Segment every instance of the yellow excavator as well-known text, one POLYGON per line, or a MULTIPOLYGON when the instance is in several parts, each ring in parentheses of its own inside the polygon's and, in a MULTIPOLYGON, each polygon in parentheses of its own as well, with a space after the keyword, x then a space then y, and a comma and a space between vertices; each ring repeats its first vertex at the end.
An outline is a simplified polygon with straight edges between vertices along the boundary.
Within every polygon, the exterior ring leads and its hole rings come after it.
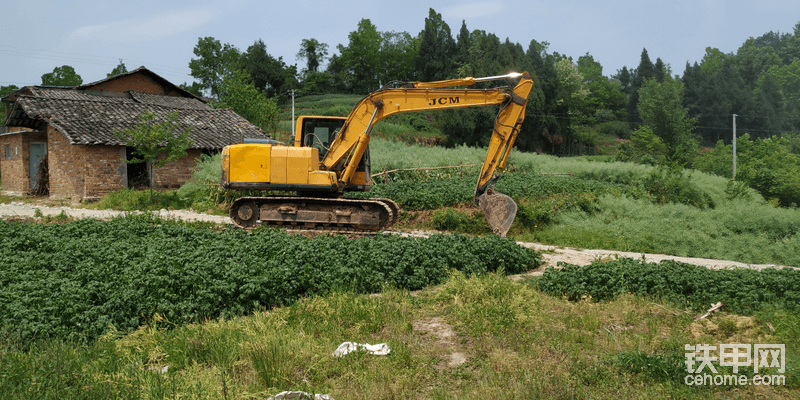
POLYGON ((347 117, 298 116, 291 147, 273 141, 229 145, 223 149, 221 186, 228 189, 293 192, 297 195, 253 197, 242 197, 233 202, 230 208, 230 217, 237 226, 248 229, 261 225, 269 225, 297 229, 343 232, 373 232, 385 230, 397 221, 400 207, 393 200, 380 198, 366 199, 344 198, 343 193, 350 191, 368 191, 371 185, 369 152, 368 147, 372 129, 377 122, 395 113, 494 105, 499 107, 486 157, 481 168, 475 191, 475 199, 495 233, 501 236, 506 235, 516 214, 517 206, 511 198, 492 189, 503 169, 523 121, 528 97, 533 85, 530 75, 526 72, 483 78, 472 77, 430 82, 396 82, 368 95, 360 101, 347 117), (464 88, 477 83, 505 79, 520 79, 515 86, 486 89, 464 88))

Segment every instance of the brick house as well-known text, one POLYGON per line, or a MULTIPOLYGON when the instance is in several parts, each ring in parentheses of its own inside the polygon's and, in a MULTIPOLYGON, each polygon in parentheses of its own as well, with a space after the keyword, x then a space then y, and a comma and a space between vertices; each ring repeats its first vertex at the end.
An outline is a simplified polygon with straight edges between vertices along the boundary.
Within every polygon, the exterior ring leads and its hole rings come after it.
POLYGON ((116 130, 132 128, 140 122, 139 115, 151 110, 157 117, 158 122, 172 112, 177 112, 181 129, 193 125, 190 135, 194 142, 186 157, 153 171, 157 187, 177 187, 188 180, 197 159, 204 153, 219 152, 225 145, 241 142, 242 138, 269 138, 267 134, 231 110, 210 108, 203 99, 193 95, 143 67, 79 87, 27 86, 2 99, 5 106, 6 121, 0 132, 0 177, 3 191, 21 194, 26 193, 36 186, 39 167, 47 169, 49 185, 49 195, 53 198, 67 198, 80 201, 101 197, 113 190, 132 187, 138 182, 148 182, 144 165, 128 164, 124 161, 132 156, 132 149, 112 133, 116 130))

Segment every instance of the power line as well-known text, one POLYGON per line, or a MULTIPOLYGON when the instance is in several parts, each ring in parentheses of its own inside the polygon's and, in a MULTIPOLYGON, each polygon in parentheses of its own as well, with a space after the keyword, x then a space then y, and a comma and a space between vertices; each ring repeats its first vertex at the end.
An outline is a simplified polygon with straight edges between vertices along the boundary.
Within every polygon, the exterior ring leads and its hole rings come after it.
MULTIPOLYGON (((116 57, 89 55, 77 53, 69 53, 56 51, 40 50, 41 53, 34 51, 27 51, 14 46, 0 45, 0 54, 4 54, 13 57, 25 59, 32 59, 51 60, 60 63, 76 63, 106 66, 113 64, 115 67, 120 60, 126 61, 125 57, 116 57)), ((188 68, 178 67, 161 64, 144 62, 140 60, 128 58, 128 63, 147 65, 150 70, 158 69, 160 74, 181 79, 186 79, 191 76, 188 68)), ((35 85, 39 83, 22 83, 35 85)))
MULTIPOLYGON (((105 60, 115 63, 126 57, 114 56, 100 56, 93 54, 86 54, 70 52, 64 52, 52 50, 48 50, 24 48, 0 44, 0 48, 7 48, 16 50, 4 50, 0 49, 0 52, 5 52, 13 54, 18 54, 24 57, 32 58, 55 59, 70 59, 92 63, 96 61, 105 60), (66 57, 57 55, 41 54, 39 53, 53 53, 66 55, 66 57), (27 56, 24 54, 34 54, 34 56, 27 56)), ((189 68, 175 67, 170 65, 158 64, 150 62, 148 65, 153 66, 158 66, 164 68, 173 70, 175 72, 182 73, 186 72, 189 68)), ((128 58, 129 61, 142 62, 141 60, 133 59, 128 58)), ((104 63, 96 65, 105 65, 105 61, 104 63)))

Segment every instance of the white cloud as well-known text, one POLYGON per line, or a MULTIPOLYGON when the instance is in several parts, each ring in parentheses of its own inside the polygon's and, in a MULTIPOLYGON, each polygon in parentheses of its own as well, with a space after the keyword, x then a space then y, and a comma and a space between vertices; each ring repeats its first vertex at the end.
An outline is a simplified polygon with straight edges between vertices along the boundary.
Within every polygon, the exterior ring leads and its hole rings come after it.
POLYGON ((443 14, 458 20, 466 20, 493 15, 499 13, 503 7, 499 2, 481 2, 479 3, 463 4, 446 9, 443 14))
POLYGON ((206 24, 214 18, 215 14, 212 9, 183 10, 169 11, 142 18, 129 19, 105 24, 84 26, 73 31, 67 39, 67 43, 95 42, 99 41, 117 44, 130 44, 165 39, 189 31, 206 24))

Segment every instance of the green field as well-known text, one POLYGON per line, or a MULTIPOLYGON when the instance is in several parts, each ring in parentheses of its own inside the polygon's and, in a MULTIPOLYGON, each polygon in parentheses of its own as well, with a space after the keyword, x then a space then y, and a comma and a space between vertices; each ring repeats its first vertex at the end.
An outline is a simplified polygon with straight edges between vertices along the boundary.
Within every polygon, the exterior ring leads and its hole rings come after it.
MULTIPOLYGON (((714 175, 583 157, 563 158, 515 152, 495 189, 514 197, 520 208, 508 239, 493 237, 471 198, 484 149, 465 147, 448 149, 379 138, 371 142, 373 173, 407 168, 457 166, 450 169, 399 171, 379 176, 368 196, 392 198, 403 207, 398 229, 450 230, 468 235, 435 235, 429 239, 379 236, 355 240, 330 235, 309 239, 267 229, 248 234, 223 227, 163 221, 147 216, 118 218, 109 222, 52 218, 0 223, 4 247, 0 260, 0 398, 266 398, 286 389, 327 394, 337 399, 414 398, 430 399, 529 398, 797 398, 800 391, 800 318, 800 274, 795 270, 713 270, 672 262, 655 264, 634 260, 599 260, 590 266, 547 270, 542 277, 513 281, 504 276, 538 268, 541 255, 519 247, 513 241, 537 241, 556 245, 717 258, 752 263, 800 264, 800 210, 766 201, 757 192, 714 175), (786 365, 778 385, 686 385, 685 344, 786 344, 786 365), (343 341, 390 344, 388 357, 356 353, 339 359, 330 354, 343 341), (694 319, 718 300, 726 307, 702 321, 694 319)), ((205 159, 192 181, 177 191, 161 191, 150 205, 144 192, 122 191, 110 195, 92 207, 127 209, 190 208, 223 213, 226 203, 240 194, 219 189, 219 158, 205 159)), ((751 382, 755 371, 747 366, 738 373, 751 382)), ((722 373, 732 374, 731 367, 718 366, 722 373)))

